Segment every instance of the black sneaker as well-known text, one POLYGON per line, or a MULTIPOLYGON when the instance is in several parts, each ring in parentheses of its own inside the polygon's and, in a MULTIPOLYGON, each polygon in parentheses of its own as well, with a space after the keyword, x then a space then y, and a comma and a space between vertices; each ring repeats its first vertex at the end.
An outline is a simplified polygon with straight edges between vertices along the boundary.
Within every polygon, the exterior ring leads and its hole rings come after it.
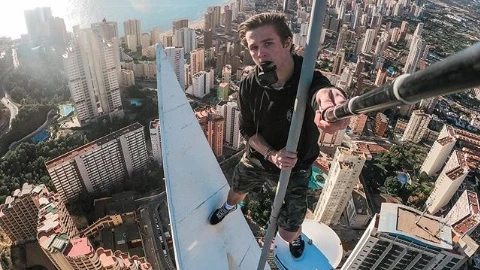
POLYGON ((295 260, 299 260, 302 258, 304 249, 305 249, 305 243, 301 236, 301 235, 297 237, 293 242, 289 243, 289 247, 291 255, 292 255, 295 260))
POLYGON ((211 225, 215 225, 222 221, 228 214, 236 210, 237 209, 237 205, 235 205, 232 209, 228 210, 226 209, 224 205, 219 208, 215 210, 212 214, 210 218, 210 223, 211 225))

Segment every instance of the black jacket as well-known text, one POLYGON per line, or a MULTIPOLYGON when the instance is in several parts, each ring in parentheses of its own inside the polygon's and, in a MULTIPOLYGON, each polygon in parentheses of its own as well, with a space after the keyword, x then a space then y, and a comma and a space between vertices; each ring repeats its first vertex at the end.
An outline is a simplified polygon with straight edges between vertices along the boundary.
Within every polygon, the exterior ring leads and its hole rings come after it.
MULTIPOLYGON (((280 150, 286 146, 298 86, 299 82, 303 57, 293 55, 294 61, 294 73, 281 90, 260 86, 257 80, 258 68, 253 71, 242 81, 240 85, 238 106, 240 110, 240 132, 247 142, 249 138, 258 132, 275 150, 280 150)), ((319 152, 318 141, 319 133, 318 128, 314 123, 315 112, 312 106, 316 103, 314 94, 320 89, 331 85, 328 79, 322 75, 319 71, 315 71, 308 94, 310 104, 306 108, 304 119, 297 149, 298 157, 297 163, 293 171, 309 168, 313 162, 318 156, 319 152)), ((265 160, 262 154, 247 146, 247 157, 259 159, 265 170, 272 172, 279 172, 278 168, 270 162, 265 160)))

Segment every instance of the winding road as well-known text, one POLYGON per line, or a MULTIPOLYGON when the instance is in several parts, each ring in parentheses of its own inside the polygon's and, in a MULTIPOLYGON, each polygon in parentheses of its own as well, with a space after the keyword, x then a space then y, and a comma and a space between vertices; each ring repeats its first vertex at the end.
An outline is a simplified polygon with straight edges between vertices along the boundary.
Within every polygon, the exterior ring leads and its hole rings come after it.
POLYGON ((18 114, 18 107, 9 99, 8 95, 4 90, 4 80, 13 69, 13 66, 10 68, 2 74, 0 76, 0 99, 3 104, 9 109, 10 113, 9 130, 11 126, 13 120, 18 114))

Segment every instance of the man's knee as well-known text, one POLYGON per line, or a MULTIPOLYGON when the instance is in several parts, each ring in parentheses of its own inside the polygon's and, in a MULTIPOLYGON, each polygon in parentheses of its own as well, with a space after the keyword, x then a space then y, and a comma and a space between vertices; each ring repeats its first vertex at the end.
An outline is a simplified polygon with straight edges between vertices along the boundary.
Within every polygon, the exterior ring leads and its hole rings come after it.
POLYGON ((294 232, 287 231, 281 228, 279 228, 279 233, 282 238, 283 239, 288 242, 290 243, 291 242, 297 238, 301 230, 300 228, 298 231, 294 232))

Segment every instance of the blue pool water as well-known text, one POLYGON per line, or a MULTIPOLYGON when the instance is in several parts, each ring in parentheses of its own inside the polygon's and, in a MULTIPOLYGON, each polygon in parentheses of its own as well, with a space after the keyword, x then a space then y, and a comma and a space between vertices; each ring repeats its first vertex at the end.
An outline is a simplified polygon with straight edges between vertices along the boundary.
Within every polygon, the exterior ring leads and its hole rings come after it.
POLYGON ((60 114, 63 116, 69 116, 74 110, 74 106, 70 105, 60 105, 60 114))
POLYGON ((41 131, 39 134, 38 134, 33 137, 32 136, 32 140, 34 143, 38 143, 43 141, 47 139, 50 135, 48 131, 46 130, 41 131))
POLYGON ((142 105, 142 101, 138 99, 130 99, 130 105, 135 106, 140 106, 142 105))
POLYGON ((325 179, 327 178, 327 174, 324 172, 319 168, 315 166, 312 166, 312 174, 309 183, 309 189, 315 190, 318 189, 322 189, 325 183, 325 179), (321 181, 317 180, 317 175, 321 175, 319 176, 324 179, 321 181))

